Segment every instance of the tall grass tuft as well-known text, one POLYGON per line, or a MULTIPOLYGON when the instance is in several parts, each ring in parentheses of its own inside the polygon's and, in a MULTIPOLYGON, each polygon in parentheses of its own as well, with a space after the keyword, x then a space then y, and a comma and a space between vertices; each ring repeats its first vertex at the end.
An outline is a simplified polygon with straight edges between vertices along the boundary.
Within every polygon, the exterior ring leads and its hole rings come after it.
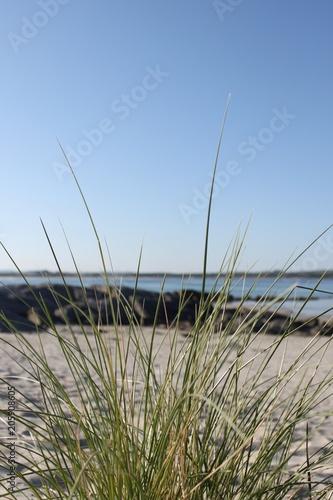
MULTIPOLYGON (((293 333, 292 322, 287 320, 283 333, 275 337, 264 335, 268 324, 267 313, 274 316, 289 297, 290 290, 273 300, 264 295, 248 314, 243 314, 247 293, 232 315, 227 317, 227 301, 234 285, 234 276, 244 239, 238 235, 223 261, 220 272, 225 277, 222 287, 215 285, 207 297, 204 286, 195 323, 186 337, 180 327, 181 313, 186 304, 186 294, 181 295, 177 319, 165 329, 158 328, 158 308, 164 308, 162 288, 153 327, 144 329, 135 318, 133 301, 128 303, 120 290, 110 284, 106 261, 90 211, 80 191, 96 236, 106 285, 105 299, 110 310, 110 323, 102 325, 90 312, 88 298, 85 308, 76 304, 46 230, 46 236, 65 287, 62 295, 49 283, 54 299, 63 311, 64 325, 55 324, 42 296, 35 296, 43 315, 43 328, 36 326, 36 335, 23 334, 0 312, 0 319, 13 333, 0 336, 3 355, 12 356, 12 371, 1 379, 5 393, 8 385, 15 385, 17 399, 15 440, 17 487, 13 493, 9 488, 3 473, 1 498, 72 499, 242 499, 329 498, 332 490, 333 448, 330 441, 324 449, 314 449, 311 439, 315 430, 324 420, 333 419, 333 410, 317 411, 332 394, 333 374, 321 375, 321 361, 332 346, 330 337, 314 336, 295 356, 291 363, 285 363, 288 340, 293 333), (68 303, 74 309, 78 324, 74 326, 66 316, 65 307, 68 303), (119 320, 119 308, 125 309, 129 326, 123 326, 119 320), (304 457, 299 463, 294 463, 295 452, 304 457), (23 373, 25 377, 18 379, 17 373, 23 373)), ((8 441, 1 435, 0 464, 3 471, 8 470, 8 441)), ((208 214, 204 251, 203 281, 206 275, 209 227, 208 214)), ((7 421, 8 409, 2 396, 1 403, 2 425, 7 421)), ((83 280, 73 255, 73 262, 84 293, 83 280)))

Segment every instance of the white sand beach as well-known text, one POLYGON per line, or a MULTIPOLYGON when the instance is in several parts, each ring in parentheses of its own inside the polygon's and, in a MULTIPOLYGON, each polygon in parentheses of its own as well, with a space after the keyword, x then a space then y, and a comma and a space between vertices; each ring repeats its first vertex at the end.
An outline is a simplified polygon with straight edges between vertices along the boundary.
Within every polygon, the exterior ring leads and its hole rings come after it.
MULTIPOLYGON (((283 341, 270 361, 261 378, 263 383, 260 390, 264 390, 266 381, 275 377, 282 371, 293 365, 302 351, 310 348, 311 362, 303 364, 305 360, 300 360, 298 368, 291 371, 296 373, 289 381, 284 390, 286 396, 296 390, 301 379, 304 375, 303 385, 317 369, 313 384, 322 378, 331 376, 332 366, 333 343, 328 336, 315 339, 311 336, 297 335, 292 335, 283 341)), ((29 371, 29 359, 25 359, 14 349, 18 342, 13 334, 2 333, 0 347, 4 350, 1 354, 0 377, 9 384, 1 383, 1 402, 5 404, 8 392, 8 387, 14 387, 16 395, 16 412, 20 411, 21 394, 26 395, 35 402, 40 400, 41 394, 39 385, 27 378, 24 367, 29 371), (10 341, 11 345, 4 345, 3 340, 10 341)), ((322 401, 317 407, 312 409, 308 423, 308 429, 310 440, 308 453, 315 453, 318 449, 328 447, 333 438, 333 379, 328 385, 327 392, 320 397, 322 401), (318 417, 319 413, 325 417, 318 417)), ((41 342, 49 363, 63 386, 73 393, 73 398, 76 398, 76 389, 58 341, 53 337, 44 332, 40 337, 37 333, 29 333, 29 340, 36 348, 41 342)), ((274 342, 278 342, 279 338, 272 335, 258 334, 253 340, 244 354, 244 382, 255 374, 270 345, 274 342)), ((154 347, 156 356, 154 363, 162 375, 166 368, 169 352, 169 339, 165 329, 158 329, 156 333, 154 347)), ((295 431, 295 452, 289 464, 291 469, 304 463, 306 459, 305 445, 298 447, 297 439, 303 439, 306 432, 306 425, 304 421, 295 431)), ((31 445, 31 438, 26 430, 19 424, 16 428, 16 443, 31 445)), ((110 353, 115 351, 115 331, 113 327, 109 327, 105 333, 105 338, 110 347, 110 353)), ((2 444, 9 438, 6 423, 3 419, 0 423, 2 444)), ((323 480, 333 474, 332 463, 325 471, 320 471, 316 480, 323 480)), ((177 350, 182 350, 186 345, 186 335, 179 335, 177 350)), ((225 369, 232 364, 236 351, 237 345, 231 353, 225 369)), ((85 339, 79 332, 79 327, 75 327, 83 349, 85 349, 85 339)), ((61 326, 59 330, 64 338, 69 338, 67 327, 61 326)), ((143 333, 148 342, 151 335, 151 329, 145 326, 143 333)), ((8 471, 0 469, 2 485, 8 471)), ((121 332, 126 340, 129 331, 124 327, 121 332)), ((15 498, 31 498, 17 492, 15 498)), ((254 437, 260 447, 260 433, 254 437)), ((1 485, 0 493, 5 496, 5 490, 1 485)), ((93 342, 95 337, 90 332, 89 339, 93 342)), ((217 378, 224 375, 222 370, 217 378)), ((19 480, 15 486, 19 488, 19 480)), ((134 352, 131 358, 132 362, 134 358, 134 352)), ((31 413, 31 419, 36 418, 31 413)), ((326 498, 331 498, 328 492, 326 498)))

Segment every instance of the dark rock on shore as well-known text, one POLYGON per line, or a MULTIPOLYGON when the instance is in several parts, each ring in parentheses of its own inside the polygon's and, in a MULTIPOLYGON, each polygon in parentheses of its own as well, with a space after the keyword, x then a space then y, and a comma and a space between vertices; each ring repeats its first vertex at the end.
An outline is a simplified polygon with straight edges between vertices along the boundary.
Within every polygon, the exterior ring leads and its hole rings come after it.
MULTIPOLYGON (((179 330, 189 331, 196 321, 201 298, 200 292, 190 290, 160 294, 141 290, 134 292, 131 288, 122 287, 119 301, 120 290, 112 287, 100 286, 85 288, 60 285, 46 286, 37 286, 17 285, 10 288, 0 287, 0 331, 6 332, 13 331, 12 325, 19 331, 33 331, 46 329, 53 323, 89 324, 91 320, 101 326, 115 323, 128 325, 131 319, 143 326, 156 325, 165 327, 178 325, 179 330)), ((246 324, 246 331, 253 332, 261 331, 276 335, 283 333, 287 328, 291 331, 315 336, 320 330, 322 334, 331 334, 333 325, 330 320, 326 325, 324 319, 300 320, 292 320, 288 313, 274 313, 267 311, 257 318, 258 309, 249 309, 245 306, 239 309, 238 303, 230 295, 219 309, 213 300, 207 306, 203 320, 213 320, 215 330, 223 329, 232 335, 240 326, 246 324)), ((207 303, 207 293, 204 298, 207 303)))

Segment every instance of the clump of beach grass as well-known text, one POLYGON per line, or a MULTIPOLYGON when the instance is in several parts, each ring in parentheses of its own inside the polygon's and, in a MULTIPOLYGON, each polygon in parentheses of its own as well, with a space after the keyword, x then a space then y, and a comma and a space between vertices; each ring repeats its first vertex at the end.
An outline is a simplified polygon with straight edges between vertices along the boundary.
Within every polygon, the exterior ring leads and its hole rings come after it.
MULTIPOLYGON (((127 303, 121 292, 110 283, 105 258, 90 211, 85 205, 95 233, 107 291, 106 298, 111 310, 110 325, 101 325, 89 311, 89 301, 84 309, 75 303, 48 235, 45 231, 66 290, 62 297, 49 285, 60 308, 69 303, 76 313, 78 325, 74 327, 64 314, 65 326, 55 325, 42 297, 35 296, 42 311, 45 328, 36 327, 39 342, 34 343, 1 314, 1 320, 13 333, 1 336, 2 351, 13 354, 13 365, 24 369, 28 381, 38 387, 40 397, 34 398, 17 387, 16 425, 25 432, 16 434, 16 469, 18 488, 12 493, 6 485, 6 477, 0 480, 5 492, 2 498, 57 499, 208 499, 241 499, 328 498, 332 489, 333 452, 332 443, 314 452, 309 449, 312 431, 307 423, 314 418, 317 426, 324 420, 333 417, 333 409, 316 415, 316 407, 332 393, 333 374, 318 378, 321 359, 331 346, 330 336, 322 340, 319 332, 289 365, 285 366, 283 354, 275 375, 271 378, 263 376, 277 352, 282 353, 286 342, 293 333, 291 321, 280 335, 260 345, 268 323, 264 313, 278 311, 290 295, 291 290, 272 300, 263 296, 256 306, 256 314, 240 315, 250 292, 245 294, 234 314, 217 329, 216 320, 223 317, 244 239, 237 236, 221 266, 225 281, 219 289, 216 284, 208 295, 204 294, 208 249, 209 225, 214 179, 213 177, 205 240, 202 293, 195 323, 186 338, 180 329, 178 318, 164 330, 159 329, 157 322, 147 331, 135 319, 133 302, 127 303), (55 347, 61 352, 66 373, 65 384, 52 360, 55 347), (290 466, 295 450, 304 450, 304 460, 294 468, 290 466), (117 305, 125 308, 129 325, 125 327, 119 322, 117 305), (158 355, 166 345, 168 354, 163 365, 158 355), (316 480, 320 472, 331 474, 331 480, 316 480), (258 347, 254 355, 248 356, 249 349, 257 342, 258 347), (293 391, 287 390, 297 378, 293 391), (216 305, 212 313, 210 307, 212 302, 216 305)), ((0 439, 0 467, 8 469, 8 449, 6 439, 0 439)), ((15 374, 2 379, 5 388, 13 383, 15 374)), ((2 422, 6 422, 8 410, 1 401, 2 422)), ((179 319, 186 302, 185 293, 179 304, 179 319)), ((72 258, 84 292, 84 283, 73 255, 72 258)), ((158 308, 164 308, 162 286, 158 308)))

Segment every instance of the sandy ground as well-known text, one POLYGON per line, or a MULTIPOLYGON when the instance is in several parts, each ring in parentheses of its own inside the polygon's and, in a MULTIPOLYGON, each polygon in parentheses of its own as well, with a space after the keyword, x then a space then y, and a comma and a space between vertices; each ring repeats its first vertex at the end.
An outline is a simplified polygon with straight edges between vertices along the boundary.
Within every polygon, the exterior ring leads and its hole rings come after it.
MULTIPOLYGON (((317 381, 325 377, 333 377, 332 368, 333 344, 330 337, 320 337, 314 342, 314 337, 294 335, 283 341, 270 361, 261 378, 263 383, 261 390, 265 387, 265 380, 276 377, 281 368, 285 369, 293 364, 299 354, 305 349, 309 349, 312 354, 311 361, 306 363, 308 379, 316 368, 316 364, 320 362, 316 377, 317 381)), ((23 358, 15 349, 16 339, 12 334, 1 334, 0 339, 9 340, 13 346, 7 346, 0 342, 0 348, 6 349, 1 354, 0 377, 7 382, 1 382, 0 392, 1 404, 5 409, 8 401, 8 387, 13 387, 16 392, 16 412, 19 407, 19 400, 18 393, 28 394, 32 400, 38 401, 40 397, 40 387, 35 383, 27 379, 23 367, 28 367, 28 360, 23 358)), ((313 410, 313 414, 308 422, 311 439, 309 446, 310 455, 320 448, 326 448, 333 439, 333 380, 327 391, 323 396, 324 400, 313 410), (325 419, 316 417, 315 413, 327 415, 325 419)), ((42 337, 43 347, 54 372, 65 387, 71 390, 71 378, 63 354, 57 341, 45 332, 42 337)), ((244 369, 244 380, 256 373, 264 355, 258 355, 259 352, 267 352, 268 347, 279 337, 261 334, 256 337, 248 348, 244 357, 244 363, 254 358, 253 362, 244 369)), ((155 342, 155 365, 162 375, 165 369, 169 352, 169 342, 165 337, 166 331, 162 329, 157 331, 155 342)), ((300 367, 297 375, 292 378, 285 389, 285 395, 292 394, 306 369, 300 367)), ((304 462, 306 456, 305 447, 301 446, 295 453, 290 464, 291 468, 298 466, 304 462)), ((0 436, 2 444, 9 439, 7 422, 4 417, 0 422, 1 430, 0 436)), ((306 432, 305 422, 296 429, 295 440, 303 438, 306 432)), ((110 345, 110 350, 114 349, 114 329, 110 328, 106 334, 110 345)), ((322 471, 317 475, 319 480, 327 479, 333 472, 329 465, 326 471, 322 471)), ((18 437, 29 440, 29 435, 25 429, 17 426, 16 431, 18 437)), ((38 334, 28 334, 30 343, 38 347, 40 340, 38 334)), ((177 349, 182 350, 186 344, 186 336, 179 336, 177 349)), ((2 483, 6 480, 7 470, 0 468, 0 478, 2 483)), ((148 342, 151 335, 151 331, 148 327, 142 330, 148 342)), ((225 370, 232 363, 236 349, 226 363, 225 370)), ((33 495, 27 497, 17 493, 15 497, 19 500, 23 498, 34 499, 33 495)), ((68 333, 65 327, 60 327, 63 337, 68 338, 68 333)), ((0 498, 6 498, 4 488, 0 484, 0 498)), ((85 341, 81 335, 82 349, 85 349, 85 341)), ((92 333, 88 335, 92 342, 94 338, 92 333)), ((128 335, 125 328, 124 339, 128 335)), ((75 391, 73 386, 73 398, 75 398, 75 391)), ((332 498, 328 492, 326 498, 332 498)), ((260 434, 256 439, 260 442, 260 434)), ((8 457, 11 452, 8 447, 8 457)))

